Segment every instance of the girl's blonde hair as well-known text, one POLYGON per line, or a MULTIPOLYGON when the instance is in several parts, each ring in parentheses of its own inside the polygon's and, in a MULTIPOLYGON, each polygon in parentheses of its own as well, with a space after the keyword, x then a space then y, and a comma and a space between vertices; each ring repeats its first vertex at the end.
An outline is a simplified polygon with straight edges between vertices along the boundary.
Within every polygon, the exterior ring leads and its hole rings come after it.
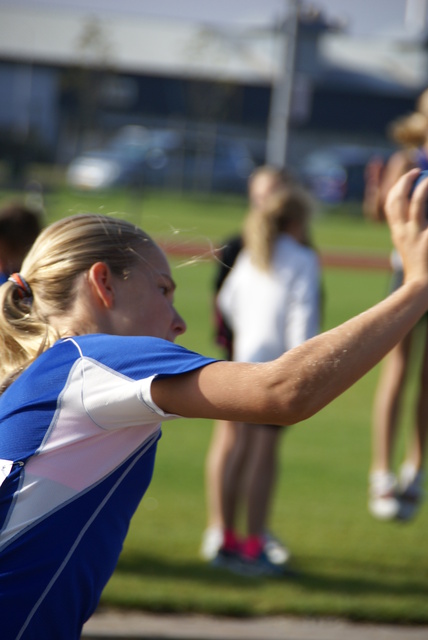
POLYGON ((426 143, 428 135, 428 89, 421 94, 416 102, 416 111, 410 114, 396 119, 389 125, 388 132, 391 138, 396 142, 406 147, 419 147, 426 143))
POLYGON ((48 318, 68 313, 74 302, 76 293, 76 281, 79 275, 87 271, 97 262, 106 262, 114 275, 126 277, 133 265, 144 258, 143 252, 156 246, 150 237, 137 227, 125 221, 98 214, 87 213, 68 217, 51 225, 41 232, 22 264, 20 274, 30 289, 26 296, 13 281, 8 281, 0 287, 0 391, 4 388, 33 361, 59 338, 48 318))
POLYGON ((297 223, 305 230, 304 234, 307 238, 307 230, 313 207, 312 198, 300 187, 295 185, 287 187, 275 192, 259 207, 251 208, 244 224, 244 244, 254 265, 265 271, 269 269, 271 264, 275 241, 281 233, 285 233, 297 223))

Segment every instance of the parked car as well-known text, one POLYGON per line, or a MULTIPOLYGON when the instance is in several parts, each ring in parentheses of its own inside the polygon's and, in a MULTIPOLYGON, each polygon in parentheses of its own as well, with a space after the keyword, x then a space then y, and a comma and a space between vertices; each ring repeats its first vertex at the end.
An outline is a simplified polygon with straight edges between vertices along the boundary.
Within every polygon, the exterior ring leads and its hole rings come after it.
POLYGON ((87 152, 71 161, 67 171, 67 180, 70 185, 79 189, 97 190, 118 186, 163 186, 181 189, 188 189, 245 192, 248 177, 254 167, 254 163, 245 144, 223 135, 210 136, 203 132, 188 131, 152 130, 137 126, 128 126, 120 130, 104 147, 87 152))
POLYGON ((388 148, 366 147, 354 145, 336 145, 317 150, 309 154, 304 160, 300 169, 300 173, 302 180, 315 196, 325 203, 337 203, 345 201, 362 201, 364 193, 365 181, 365 168, 370 158, 379 157, 386 161, 391 152, 388 148))

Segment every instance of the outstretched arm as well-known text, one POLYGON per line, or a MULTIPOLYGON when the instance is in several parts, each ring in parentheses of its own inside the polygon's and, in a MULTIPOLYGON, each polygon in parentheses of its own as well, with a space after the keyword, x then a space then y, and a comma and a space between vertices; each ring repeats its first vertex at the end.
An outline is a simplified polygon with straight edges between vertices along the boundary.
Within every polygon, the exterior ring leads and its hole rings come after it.
POLYGON ((220 362, 209 365, 200 370, 166 379, 155 380, 152 389, 154 401, 165 411, 189 417, 217 418, 259 423, 292 424, 310 417, 346 390, 383 358, 392 347, 404 337, 428 308, 428 234, 424 221, 425 201, 428 196, 428 180, 418 186, 409 204, 408 196, 413 182, 418 174, 418 170, 413 170, 400 179, 388 196, 386 209, 393 240, 402 257, 406 276, 402 287, 380 303, 336 328, 317 336, 269 363, 257 364, 229 362, 220 362))

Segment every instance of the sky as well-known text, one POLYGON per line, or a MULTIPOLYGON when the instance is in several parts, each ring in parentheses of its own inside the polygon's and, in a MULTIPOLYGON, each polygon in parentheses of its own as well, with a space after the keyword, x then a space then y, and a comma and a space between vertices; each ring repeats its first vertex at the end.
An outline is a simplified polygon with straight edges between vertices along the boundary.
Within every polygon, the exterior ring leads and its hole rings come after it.
MULTIPOLYGON (((226 25, 253 25, 271 23, 278 17, 285 14, 290 0, 0 0, 0 5, 6 5, 34 7, 76 8, 89 10, 95 13, 110 12, 124 12, 155 17, 173 18, 226 25)), ((424 4, 425 0, 303 0, 305 6, 311 5, 323 11, 327 18, 336 19, 347 24, 347 31, 351 34, 359 36, 396 32, 403 29, 407 2, 416 4, 424 4)))

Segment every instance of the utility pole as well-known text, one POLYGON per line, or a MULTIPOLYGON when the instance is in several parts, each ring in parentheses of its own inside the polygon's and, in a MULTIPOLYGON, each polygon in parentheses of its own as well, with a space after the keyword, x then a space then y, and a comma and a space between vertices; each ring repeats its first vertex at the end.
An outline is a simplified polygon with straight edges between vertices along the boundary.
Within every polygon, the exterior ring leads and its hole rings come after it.
POLYGON ((294 73, 294 64, 298 25, 300 0, 287 0, 288 10, 284 19, 279 27, 279 50, 278 54, 279 64, 278 74, 272 86, 267 138, 266 162, 277 167, 284 168, 286 164, 289 119, 294 73))

